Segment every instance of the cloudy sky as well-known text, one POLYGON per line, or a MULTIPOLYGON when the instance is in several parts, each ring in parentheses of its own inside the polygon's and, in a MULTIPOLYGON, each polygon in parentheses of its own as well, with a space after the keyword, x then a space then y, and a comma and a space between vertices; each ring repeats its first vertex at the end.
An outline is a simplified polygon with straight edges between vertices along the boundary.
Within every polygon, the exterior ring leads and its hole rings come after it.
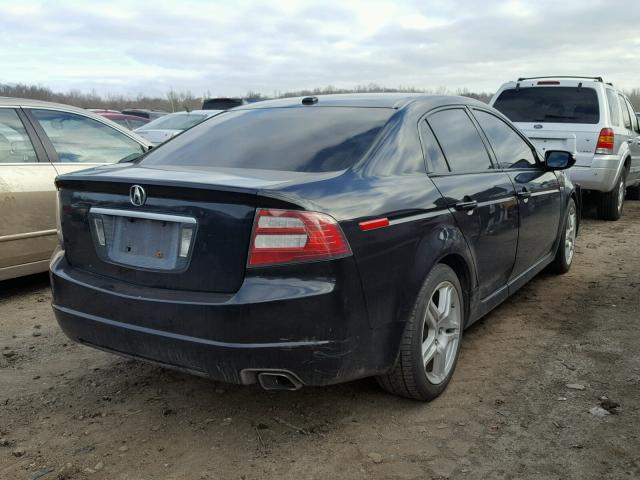
POLYGON ((319 2, 300 0, 255 1, 137 0, 68 1, 0 0, 0 83, 42 84, 58 91, 96 89, 99 93, 164 94, 171 88, 200 95, 241 95, 250 90, 264 93, 327 86, 350 87, 372 83, 384 85, 493 91, 504 81, 527 75, 556 74, 602 75, 624 88, 640 87, 640 0, 534 0, 438 0, 394 1, 326 0, 319 2))

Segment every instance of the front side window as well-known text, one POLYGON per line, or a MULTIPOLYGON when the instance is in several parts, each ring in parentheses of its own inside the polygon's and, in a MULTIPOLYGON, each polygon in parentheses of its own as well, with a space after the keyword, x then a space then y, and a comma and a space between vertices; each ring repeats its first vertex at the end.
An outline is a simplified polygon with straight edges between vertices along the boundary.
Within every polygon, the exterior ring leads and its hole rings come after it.
POLYGON ((599 124, 600 113, 597 93, 595 89, 586 87, 524 87, 504 90, 499 96, 493 106, 513 122, 558 123, 585 124, 599 124))
POLYGON ((30 139, 17 113, 14 109, 0 109, 0 164, 5 163, 29 163, 38 162, 37 157, 30 139))
POLYGON ((461 109, 450 109, 437 112, 428 116, 428 122, 441 146, 447 161, 452 172, 483 172, 493 168, 489 155, 476 128, 465 111, 461 109))
POLYGON ((620 102, 620 106, 622 111, 622 115, 624 126, 625 128, 630 129, 631 129, 631 118, 627 109, 626 109, 624 96, 618 95, 620 102))
POLYGON ((529 145, 508 125, 505 122, 494 115, 480 110, 474 110, 474 115, 487 137, 502 168, 536 168, 536 160, 533 152, 529 145))
POLYGON ((76 114, 58 111, 33 109, 31 113, 42 127, 52 144, 58 156, 58 161, 70 163, 114 163, 135 158, 143 153, 143 147, 133 140, 122 133, 96 120, 76 114))

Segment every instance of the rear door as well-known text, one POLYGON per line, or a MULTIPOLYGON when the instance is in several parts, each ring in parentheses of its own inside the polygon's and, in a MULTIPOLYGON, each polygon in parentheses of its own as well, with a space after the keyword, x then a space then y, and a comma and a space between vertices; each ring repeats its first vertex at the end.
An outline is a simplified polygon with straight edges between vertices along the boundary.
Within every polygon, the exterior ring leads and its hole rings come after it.
POLYGON ((41 263, 47 261, 56 245, 55 220, 55 190, 54 181, 56 173, 28 122, 24 122, 20 109, 16 108, 0 108, 0 275, 0 280, 17 276, 15 267, 19 266, 26 269, 19 275, 43 270, 41 263))
POLYGON ((137 142, 123 133, 107 125, 92 118, 75 113, 49 109, 30 109, 25 111, 40 135, 58 173, 62 174, 99 165, 116 163, 126 158, 141 155, 145 149, 137 142))
POLYGON ((465 237, 476 262, 480 298, 486 298, 506 285, 515 261, 518 232, 518 215, 514 187, 508 175, 496 168, 478 131, 465 108, 456 107, 439 110, 429 114, 421 123, 421 133, 430 161, 430 176, 444 198, 465 237))
POLYGON ((552 253, 557 236, 562 208, 559 182, 554 172, 545 171, 535 152, 519 133, 497 116, 487 111, 474 108, 473 113, 488 140, 503 171, 507 173, 514 185, 518 199, 519 221, 519 233, 516 260, 511 278, 515 278, 524 273, 552 253))

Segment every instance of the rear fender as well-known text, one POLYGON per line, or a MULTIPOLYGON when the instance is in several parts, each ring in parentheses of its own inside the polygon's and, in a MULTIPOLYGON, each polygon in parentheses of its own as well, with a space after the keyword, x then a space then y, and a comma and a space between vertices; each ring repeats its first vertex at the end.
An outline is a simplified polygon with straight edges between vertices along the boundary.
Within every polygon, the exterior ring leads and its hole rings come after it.
POLYGON ((399 287, 396 315, 396 321, 405 322, 409 316, 417 299, 418 294, 427 276, 434 267, 445 259, 456 258, 459 265, 464 265, 466 272, 457 272, 459 277, 464 275, 468 278, 460 278, 466 298, 466 308, 469 308, 470 301, 477 286, 477 274, 473 260, 464 236, 455 223, 453 217, 449 215, 448 221, 443 221, 437 226, 429 230, 421 239, 415 251, 413 266, 408 277, 407 284, 399 287))

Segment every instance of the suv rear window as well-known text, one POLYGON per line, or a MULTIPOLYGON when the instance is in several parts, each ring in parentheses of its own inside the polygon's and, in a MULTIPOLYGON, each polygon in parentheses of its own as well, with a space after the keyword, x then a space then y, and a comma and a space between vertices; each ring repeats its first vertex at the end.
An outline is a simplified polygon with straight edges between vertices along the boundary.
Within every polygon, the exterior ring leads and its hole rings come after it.
POLYGON ((196 126, 150 152, 142 162, 145 165, 185 165, 227 167, 305 172, 319 172, 343 170, 355 164, 371 146, 378 133, 393 113, 394 109, 380 108, 329 107, 290 107, 286 108, 263 108, 229 111, 196 126))
POLYGON ((502 92, 493 106, 514 122, 536 122, 586 124, 598 124, 600 116, 598 97, 595 89, 584 87, 527 87, 518 89, 509 89, 502 92))

